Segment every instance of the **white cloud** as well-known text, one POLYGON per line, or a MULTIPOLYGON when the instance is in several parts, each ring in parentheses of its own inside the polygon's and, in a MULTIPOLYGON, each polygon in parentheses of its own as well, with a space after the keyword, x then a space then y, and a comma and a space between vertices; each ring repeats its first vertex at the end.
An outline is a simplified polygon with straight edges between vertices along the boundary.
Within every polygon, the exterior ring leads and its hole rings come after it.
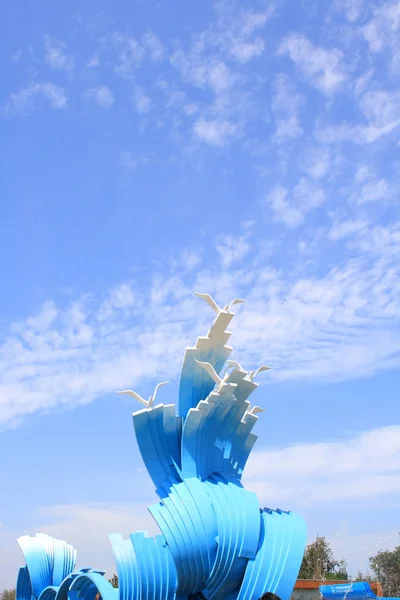
POLYGON ((137 169, 139 160, 130 152, 123 152, 122 154, 121 152, 120 160, 121 166, 129 170, 133 171, 137 169))
POLYGON ((134 37, 128 36, 119 32, 115 32, 111 37, 111 41, 118 50, 118 62, 115 68, 115 72, 122 77, 130 77, 135 69, 141 65, 144 57, 145 52, 144 48, 134 37))
POLYGON ((357 198, 357 203, 362 204, 374 201, 387 199, 389 190, 386 180, 382 178, 383 179, 376 179, 368 182, 363 185, 357 198))
POLYGON ((162 43, 156 35, 152 32, 149 32, 143 36, 143 45, 146 49, 149 54, 151 59, 156 62, 160 61, 164 58, 166 53, 166 49, 162 43))
POLYGON ((334 0, 333 6, 336 11, 344 13, 348 21, 352 23, 356 22, 361 16, 363 11, 364 5, 364 0, 334 0))
POLYGON ((232 139, 232 133, 244 123, 254 118, 255 102, 252 92, 259 83, 259 79, 250 69, 242 69, 244 65, 264 52, 264 42, 260 34, 273 12, 273 7, 265 11, 245 10, 238 10, 229 2, 218 2, 215 6, 217 17, 209 27, 192 37, 188 48, 178 42, 169 58, 171 66, 178 71, 183 82, 187 87, 188 100, 184 114, 190 118, 194 111, 200 115, 194 126, 194 135, 212 144, 221 145, 232 139), (191 86, 201 89, 212 94, 203 93, 203 99, 200 104, 197 98, 190 98, 191 86))
POLYGON ((95 53, 90 58, 87 64, 87 65, 89 68, 93 68, 99 66, 100 62, 99 54, 95 53))
POLYGON ((281 186, 275 187, 267 197, 266 202, 271 207, 275 214, 275 220, 284 223, 287 227, 292 228, 298 227, 304 220, 306 214, 313 209, 324 203, 324 193, 322 189, 313 184, 304 177, 299 182, 293 189, 290 194, 288 190, 281 186))
POLYGON ((195 137, 211 145, 222 146, 233 136, 235 135, 237 128, 235 124, 227 121, 208 120, 200 119, 194 123, 193 130, 195 137))
POLYGON ((281 143, 299 137, 303 132, 300 121, 299 112, 304 103, 304 98, 296 90, 293 84, 286 74, 281 73, 276 76, 274 84, 274 93, 271 100, 271 107, 275 117, 275 133, 274 137, 277 142, 281 143))
POLYGON ((358 99, 359 107, 368 124, 354 123, 355 124, 343 123, 339 125, 330 125, 323 127, 318 127, 316 131, 316 136, 318 140, 325 143, 352 142, 359 144, 369 144, 373 143, 397 130, 400 125, 399 110, 400 112, 400 92, 392 91, 374 89, 365 91, 358 99))
POLYGON ((248 236, 246 235, 226 235, 221 237, 217 243, 216 249, 220 255, 221 263, 224 267, 230 267, 233 263, 242 261, 245 256, 247 255, 250 250, 250 245, 247 240, 248 236))
POLYGON ((315 46, 301 34, 291 34, 282 40, 278 50, 278 55, 287 55, 295 64, 306 79, 314 86, 325 94, 330 94, 341 89, 347 78, 342 52, 338 49, 328 50, 315 46))
POLYGON ((25 114, 35 107, 35 101, 41 98, 45 100, 51 108, 60 109, 67 107, 67 96, 64 89, 52 83, 46 82, 42 83, 35 83, 12 94, 10 96, 6 104, 3 108, 3 115, 6 116, 14 113, 19 114, 25 114))
POLYGON ((400 1, 396 0, 393 2, 384 2, 379 6, 375 6, 373 10, 374 14, 372 18, 362 29, 362 32, 369 45, 371 52, 376 53, 386 50, 390 50, 390 56, 391 66, 396 72, 400 66, 400 48, 398 43, 400 30, 400 1))
POLYGON ((133 95, 133 101, 136 111, 140 114, 146 114, 150 112, 152 107, 152 102, 150 98, 137 86, 133 95))
POLYGON ((338 240, 350 237, 354 234, 366 230, 368 226, 368 221, 359 219, 361 220, 357 220, 339 221, 334 223, 329 231, 329 235, 330 239, 334 240, 338 240))
POLYGON ((300 158, 300 168, 313 179, 318 180, 322 179, 329 173, 332 161, 332 157, 329 147, 319 146, 315 148, 311 147, 306 149, 302 154, 300 158))
POLYGON ((62 42, 53 39, 49 37, 45 37, 44 43, 45 45, 45 59, 47 63, 53 69, 57 70, 70 71, 73 69, 74 65, 73 57, 66 54, 65 51, 65 44, 62 42))
POLYGON ((104 108, 109 108, 114 102, 114 95, 110 88, 106 86, 96 86, 98 87, 91 88, 85 93, 86 97, 91 98, 100 106, 104 108))
POLYGON ((263 40, 258 36, 253 42, 249 43, 240 42, 233 44, 230 50, 231 55, 239 62, 243 64, 248 62, 254 58, 262 54, 264 50, 265 46, 263 40))
POLYGON ((378 128, 385 127, 398 121, 398 117, 400 108, 400 92, 390 92, 383 90, 371 90, 363 94, 359 101, 360 107, 366 118, 368 119, 369 123, 378 128))
POLYGON ((130 309, 135 303, 140 304, 136 294, 133 289, 132 285, 127 283, 123 283, 118 286, 110 290, 108 294, 108 297, 101 305, 98 312, 97 317, 99 321, 103 321, 108 318, 112 317, 114 314, 114 318, 118 318, 118 311, 122 309, 130 309))
POLYGON ((368 506, 372 500, 381 504, 386 501, 388 507, 399 506, 400 486, 400 425, 393 425, 357 434, 340 441, 302 444, 277 450, 255 450, 251 455, 245 473, 244 481, 246 486, 256 492, 262 502, 278 503, 282 509, 294 503, 305 508, 330 505, 336 508, 343 505, 368 506))

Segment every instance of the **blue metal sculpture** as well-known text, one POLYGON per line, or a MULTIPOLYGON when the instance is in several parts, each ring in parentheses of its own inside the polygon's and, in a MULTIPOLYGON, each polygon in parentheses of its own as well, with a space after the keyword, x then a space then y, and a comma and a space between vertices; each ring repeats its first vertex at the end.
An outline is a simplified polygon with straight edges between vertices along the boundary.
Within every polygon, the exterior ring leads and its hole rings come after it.
MULTIPOLYGON (((351 583, 320 586, 321 597, 325 600, 377 600, 378 596, 373 592, 369 583, 365 582, 353 582, 351 583)), ((400 600, 397 598, 385 598, 385 600, 400 600)))
POLYGON ((161 501, 149 508, 163 535, 149 538, 145 532, 133 533, 127 541, 119 533, 110 536, 118 573, 119 588, 115 590, 103 576, 104 572, 90 569, 75 570, 76 551, 69 545, 44 535, 28 536, 18 539, 27 564, 20 569, 17 586, 17 600, 94 600, 97 594, 106 600, 144 600, 180 600, 194 598, 244 600, 256 600, 266 591, 273 591, 283 600, 289 600, 299 571, 306 541, 305 523, 298 515, 282 510, 260 509, 256 495, 244 489, 241 479, 247 460, 257 438, 252 431, 262 409, 256 406, 252 408, 247 398, 258 387, 254 380, 257 374, 269 367, 260 367, 257 371, 247 372, 237 362, 227 360, 233 348, 226 345, 230 335, 227 328, 233 316, 230 308, 242 300, 236 300, 221 310, 207 294, 197 294, 218 313, 207 335, 198 339, 195 347, 186 349, 181 375, 177 416, 174 405, 155 404, 156 392, 147 401, 131 390, 120 392, 130 394, 144 404, 145 408, 133 414, 134 429, 143 460, 161 501))

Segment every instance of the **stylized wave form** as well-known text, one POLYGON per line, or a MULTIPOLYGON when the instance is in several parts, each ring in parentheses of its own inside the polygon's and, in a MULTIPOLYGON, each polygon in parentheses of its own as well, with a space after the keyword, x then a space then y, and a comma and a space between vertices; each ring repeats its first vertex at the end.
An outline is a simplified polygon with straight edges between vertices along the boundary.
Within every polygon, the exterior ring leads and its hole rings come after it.
POLYGON ((161 501, 149 508, 163 535, 149 538, 145 532, 132 533, 128 540, 116 533, 110 536, 118 573, 119 589, 114 589, 104 576, 104 572, 86 568, 75 571, 76 551, 72 546, 44 535, 24 536, 18 540, 27 564, 19 570, 17 585, 17 600, 181 600, 256 600, 266 591, 276 592, 282 600, 289 600, 300 566, 306 542, 305 521, 292 513, 279 510, 259 509, 257 497, 242 487, 241 479, 247 460, 257 438, 251 431, 259 418, 250 409, 249 395, 259 386, 253 381, 253 374, 231 360, 226 373, 221 374, 232 349, 226 345, 230 335, 227 328, 233 316, 228 306, 221 310, 209 296, 200 295, 218 313, 207 336, 198 338, 195 347, 186 349, 181 375, 177 416, 174 405, 151 405, 133 414, 134 430, 144 463, 161 501))

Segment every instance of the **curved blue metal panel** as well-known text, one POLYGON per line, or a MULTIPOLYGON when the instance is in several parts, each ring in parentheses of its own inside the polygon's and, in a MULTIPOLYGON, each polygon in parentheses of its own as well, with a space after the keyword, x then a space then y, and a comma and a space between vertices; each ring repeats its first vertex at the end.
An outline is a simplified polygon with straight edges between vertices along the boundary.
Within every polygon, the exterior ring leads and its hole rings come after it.
POLYGON ((304 521, 293 513, 277 510, 264 509, 261 514, 261 528, 259 546, 255 559, 249 561, 240 591, 238 595, 238 600, 246 600, 250 598, 260 598, 267 590, 276 594, 283 600, 289 600, 300 568, 306 542, 306 530, 304 521))
POLYGON ((29 573, 27 566, 20 568, 17 579, 16 592, 16 596, 17 600, 31 600, 33 594, 32 589, 29 573))
POLYGON ((38 600, 55 600, 57 593, 59 588, 56 586, 50 586, 46 588, 41 592, 41 593, 38 600))
POLYGON ((95 600, 98 593, 102 600, 118 600, 118 589, 115 589, 100 573, 90 571, 91 572, 80 574, 74 579, 69 589, 70 592, 75 592, 77 598, 88 600, 95 600))
POLYGON ((71 546, 65 542, 50 537, 44 534, 36 534, 36 536, 23 536, 18 539, 18 542, 24 555, 32 589, 32 595, 38 599, 44 589, 54 586, 58 587, 66 576, 73 571, 75 565, 76 555, 76 550, 71 546))
POLYGON ((86 568, 75 571, 76 552, 72 546, 44 535, 26 536, 18 540, 25 557, 26 567, 20 568, 17 584, 17 600, 140 600, 256 600, 266 591, 276 592, 282 600, 289 600, 299 569, 305 546, 305 525, 301 518, 284 511, 260 510, 256 496, 243 488, 240 478, 257 437, 251 432, 258 419, 247 398, 259 386, 252 380, 258 372, 248 372, 232 360, 225 375, 220 374, 232 349, 226 345, 231 334, 226 330, 233 316, 229 306, 220 311, 211 298, 202 296, 218 313, 206 337, 198 338, 195 347, 186 349, 182 368, 177 417, 174 405, 154 405, 151 397, 146 409, 134 413, 133 422, 138 445, 146 468, 155 486, 160 502, 149 508, 163 535, 149 538, 146 532, 136 532, 127 539, 118 534, 110 535, 119 581, 119 588, 115 590, 104 577, 104 572, 86 568))
POLYGON ((160 528, 171 551, 177 569, 179 581, 178 593, 183 594, 191 592, 196 593, 203 589, 216 554, 216 548, 217 524, 212 504, 206 488, 196 477, 171 486, 169 494, 159 503, 150 507, 150 511, 160 528))
POLYGON ((151 410, 143 410, 133 414, 135 432, 139 448, 147 470, 157 489, 167 482, 179 482, 181 479, 176 466, 180 464, 180 449, 182 426, 182 420, 175 416, 175 405, 160 405, 151 410))
POLYGON ((248 560, 255 557, 257 551, 260 532, 260 512, 256 495, 247 491, 236 481, 229 481, 221 476, 215 474, 207 481, 207 486, 217 518, 218 527, 217 548, 217 555, 205 591, 206 596, 214 598, 225 598, 236 589, 241 582, 244 575, 248 560))

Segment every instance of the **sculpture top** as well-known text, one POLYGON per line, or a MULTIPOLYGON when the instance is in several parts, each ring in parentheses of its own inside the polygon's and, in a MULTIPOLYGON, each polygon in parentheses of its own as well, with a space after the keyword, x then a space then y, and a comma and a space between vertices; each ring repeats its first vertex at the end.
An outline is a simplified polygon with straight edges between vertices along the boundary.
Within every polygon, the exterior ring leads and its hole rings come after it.
POLYGON ((258 387, 254 380, 258 374, 269 369, 266 365, 247 372, 237 361, 227 360, 233 349, 226 344, 232 334, 226 329, 234 315, 232 307, 245 301, 236 299, 221 309, 209 294, 195 293, 215 311, 216 316, 207 335, 198 338, 195 346, 186 349, 184 357, 179 388, 178 411, 176 416, 174 405, 155 404, 156 393, 159 387, 167 382, 159 383, 148 401, 132 390, 125 390, 117 393, 130 395, 143 404, 146 408, 133 413, 136 435, 142 457, 159 494, 163 497, 162 489, 166 481, 178 482, 188 477, 197 477, 204 482, 213 472, 240 479, 249 454, 257 438, 251 432, 258 416, 264 409, 258 406, 251 407, 248 397, 258 387), (154 443, 149 445, 149 430, 154 443), (221 376, 225 364, 227 368, 221 376))

